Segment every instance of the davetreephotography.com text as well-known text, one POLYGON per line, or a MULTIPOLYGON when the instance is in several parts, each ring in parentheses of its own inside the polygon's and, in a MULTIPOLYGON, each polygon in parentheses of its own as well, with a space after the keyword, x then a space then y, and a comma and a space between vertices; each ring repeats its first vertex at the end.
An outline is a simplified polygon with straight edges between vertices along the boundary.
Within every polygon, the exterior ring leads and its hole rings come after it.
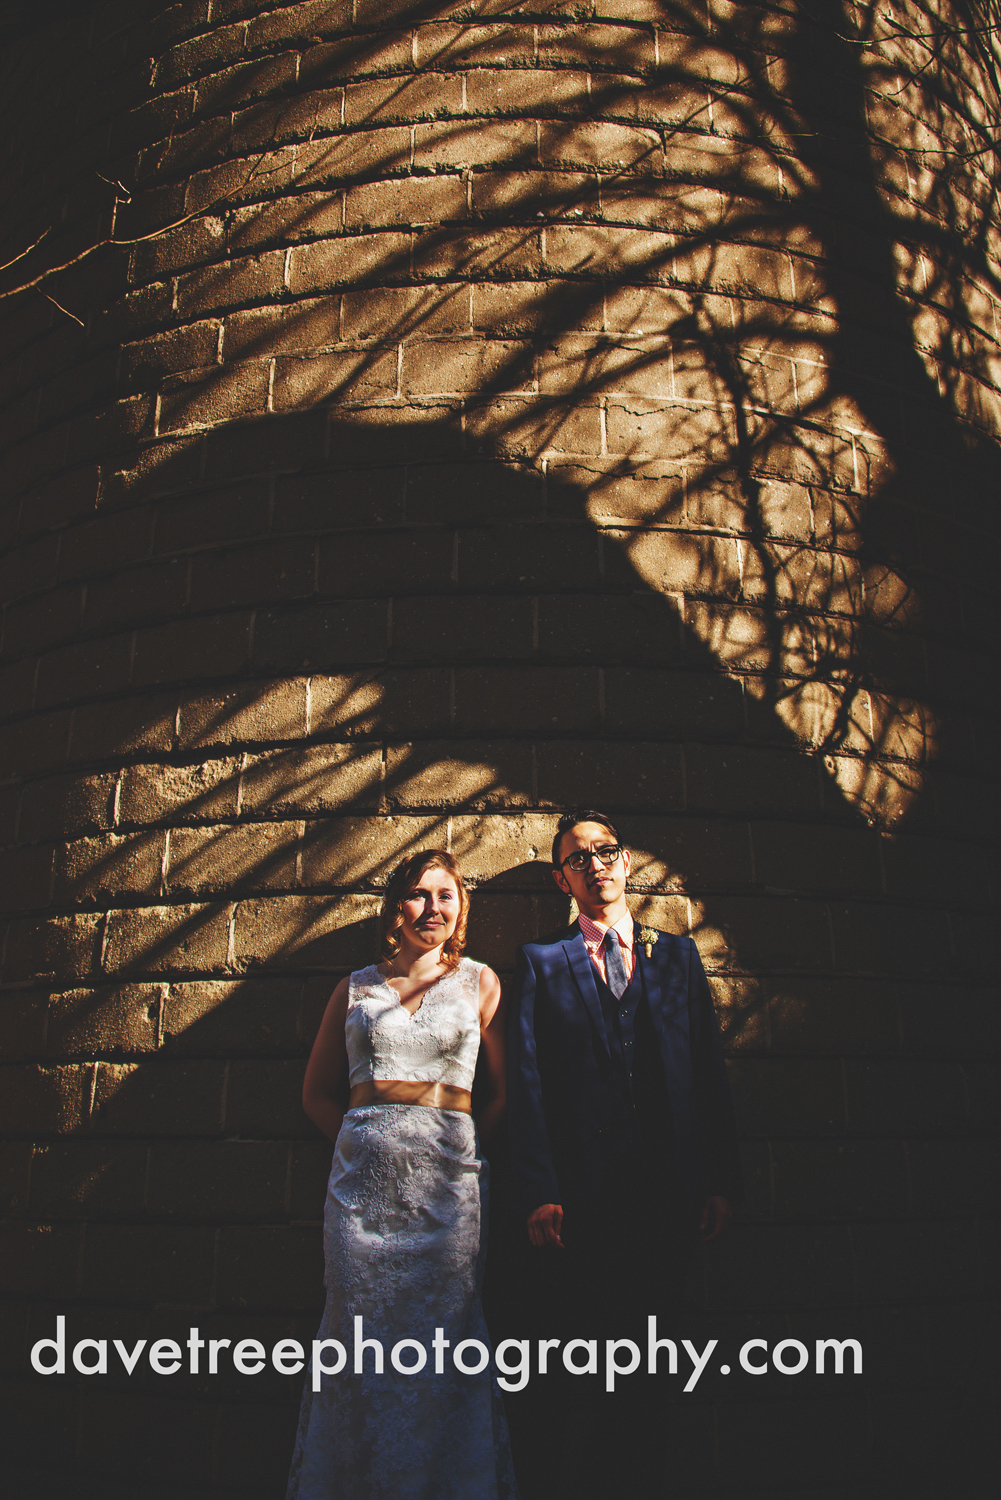
MULTIPOLYGON (((121 1367, 131 1376, 143 1361, 157 1374, 215 1375, 233 1370, 248 1377, 262 1373, 269 1363, 280 1374, 297 1375, 309 1364, 313 1391, 319 1390, 324 1376, 387 1373, 387 1351, 378 1339, 365 1334, 363 1317, 356 1316, 351 1350, 337 1339, 313 1340, 309 1349, 290 1337, 276 1342, 269 1351, 256 1339, 203 1338, 198 1327, 192 1327, 184 1346, 171 1338, 139 1339, 129 1348, 122 1340, 87 1337, 68 1344, 65 1315, 57 1316, 55 1336, 38 1339, 31 1349, 31 1364, 39 1375, 66 1375, 71 1368, 82 1375, 107 1375, 110 1369, 121 1367)), ((644 1347, 632 1339, 503 1339, 492 1354, 500 1388, 512 1392, 523 1390, 533 1374, 545 1376, 560 1366, 572 1375, 603 1376, 605 1391, 614 1391, 617 1380, 638 1372, 685 1377, 683 1392, 691 1393, 706 1370, 726 1375, 735 1370, 713 1338, 701 1349, 688 1339, 677 1340, 659 1335, 656 1316, 650 1315, 644 1347)), ((808 1343, 789 1337, 772 1344, 760 1337, 744 1341, 735 1357, 737 1370, 756 1377, 773 1370, 786 1375, 862 1374, 862 1346, 857 1339, 818 1338, 808 1343)), ((475 1338, 451 1344, 439 1327, 428 1346, 413 1337, 396 1341, 388 1351, 388 1366, 399 1375, 444 1374, 447 1360, 460 1373, 471 1376, 484 1372, 491 1360, 490 1347, 475 1338)))

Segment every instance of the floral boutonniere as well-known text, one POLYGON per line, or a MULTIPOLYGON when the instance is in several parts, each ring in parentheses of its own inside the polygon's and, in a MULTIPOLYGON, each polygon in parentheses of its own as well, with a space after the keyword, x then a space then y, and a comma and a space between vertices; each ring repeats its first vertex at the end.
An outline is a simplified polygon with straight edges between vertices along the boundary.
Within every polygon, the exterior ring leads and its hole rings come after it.
POLYGON ((641 926, 639 929, 638 937, 645 950, 648 959, 652 957, 652 951, 654 944, 658 941, 659 931, 647 926, 641 926))

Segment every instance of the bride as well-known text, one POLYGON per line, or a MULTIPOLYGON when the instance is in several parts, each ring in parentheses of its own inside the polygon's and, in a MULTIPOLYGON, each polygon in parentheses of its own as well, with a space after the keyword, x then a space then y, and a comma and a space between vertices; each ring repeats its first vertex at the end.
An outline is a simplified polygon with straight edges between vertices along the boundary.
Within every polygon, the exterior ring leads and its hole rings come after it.
POLYGON ((338 1340, 348 1356, 340 1373, 307 1378, 286 1500, 515 1500, 516 1492, 500 1395, 487 1362, 467 1354, 456 1368, 455 1346, 472 1339, 489 1348, 480 1302, 487 1168, 478 1154, 469 1093, 481 1044, 490 1098, 478 1119, 484 1137, 496 1126, 504 1107, 504 1043, 499 980, 489 968, 462 957, 469 903, 457 863, 445 850, 428 850, 404 859, 388 882, 382 909, 384 962, 355 972, 338 984, 328 1004, 306 1070, 302 1099, 307 1115, 336 1143, 324 1215, 326 1306, 317 1339, 338 1340), (359 1374, 355 1336, 380 1343, 365 1349, 359 1374), (350 1090, 345 1113, 343 1087, 346 1072, 350 1090))

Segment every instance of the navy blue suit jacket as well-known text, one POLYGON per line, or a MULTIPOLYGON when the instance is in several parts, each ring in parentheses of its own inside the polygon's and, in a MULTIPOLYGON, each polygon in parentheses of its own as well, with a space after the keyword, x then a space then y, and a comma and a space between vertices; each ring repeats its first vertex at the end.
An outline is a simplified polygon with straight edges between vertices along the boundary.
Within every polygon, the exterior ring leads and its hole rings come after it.
MULTIPOLYGON (((545 1203, 586 1205, 599 1201, 622 1146, 621 1089, 616 1088, 594 969, 576 922, 566 932, 519 949, 516 1000, 511 1018, 508 1100, 515 1179, 525 1213, 545 1203)), ((674 1161, 664 1163, 663 1186, 695 1202, 715 1193, 740 1202, 741 1184, 734 1119, 712 998, 697 948, 690 938, 659 933, 649 958, 637 935, 636 954, 666 1080, 674 1161)))

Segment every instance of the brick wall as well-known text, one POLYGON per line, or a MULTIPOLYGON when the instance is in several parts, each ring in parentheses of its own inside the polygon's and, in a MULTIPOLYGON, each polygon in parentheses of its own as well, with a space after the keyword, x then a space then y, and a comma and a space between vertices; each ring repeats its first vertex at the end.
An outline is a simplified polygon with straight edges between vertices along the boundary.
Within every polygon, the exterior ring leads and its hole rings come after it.
POLYGON ((447 843, 477 887, 469 950, 509 978, 515 946, 565 918, 544 864, 556 810, 584 798, 620 816, 634 851, 635 910, 698 941, 725 1024, 751 1194, 744 1220, 700 1267, 691 1326, 734 1348, 747 1336, 862 1339, 864 1378, 703 1380, 677 1441, 670 1493, 774 1497, 948 1494, 975 1481, 983 1436, 994 1010, 989 808, 992 795, 993 542, 999 475, 996 93, 968 6, 738 5, 617 0, 586 7, 193 0, 44 11, 7 37, 3 261, 3 291, 2 697, 3 1074, 4 1400, 16 1416, 21 1491, 154 1497, 281 1494, 300 1382, 277 1375, 34 1377, 26 1353, 66 1313, 72 1338, 241 1337, 310 1339, 322 1295, 318 1223, 329 1154, 297 1102, 304 1058, 333 982, 372 957, 380 884, 403 852, 447 843))

